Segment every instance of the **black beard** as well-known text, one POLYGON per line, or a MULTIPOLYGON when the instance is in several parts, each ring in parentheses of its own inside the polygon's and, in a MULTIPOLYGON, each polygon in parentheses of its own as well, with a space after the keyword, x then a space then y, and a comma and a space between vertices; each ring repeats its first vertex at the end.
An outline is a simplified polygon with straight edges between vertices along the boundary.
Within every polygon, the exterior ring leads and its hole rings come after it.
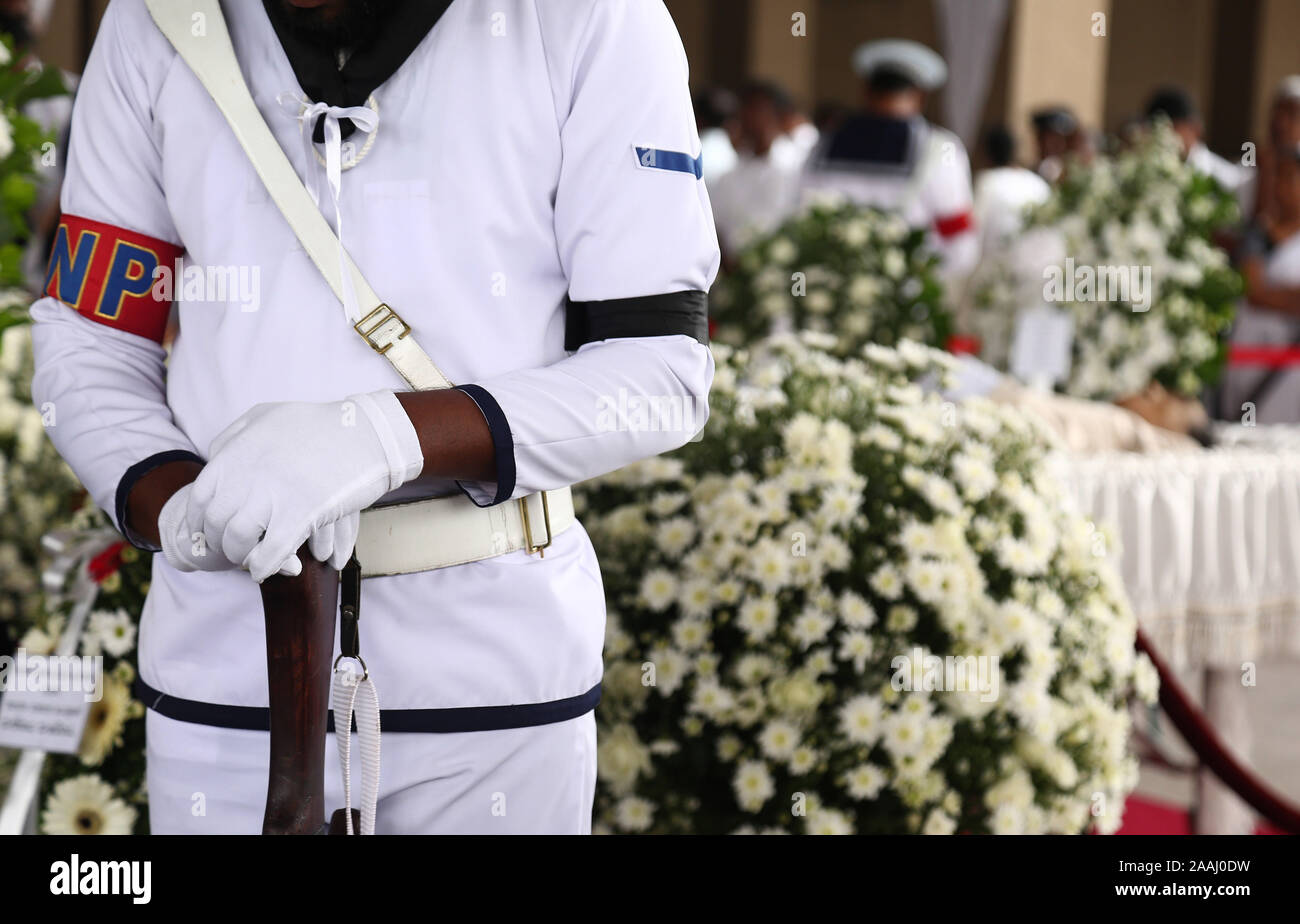
POLYGON ((335 16, 324 8, 304 9, 293 6, 285 0, 280 0, 280 9, 290 32, 305 43, 330 51, 341 48, 360 49, 370 45, 379 34, 385 22, 403 0, 346 0, 335 16))

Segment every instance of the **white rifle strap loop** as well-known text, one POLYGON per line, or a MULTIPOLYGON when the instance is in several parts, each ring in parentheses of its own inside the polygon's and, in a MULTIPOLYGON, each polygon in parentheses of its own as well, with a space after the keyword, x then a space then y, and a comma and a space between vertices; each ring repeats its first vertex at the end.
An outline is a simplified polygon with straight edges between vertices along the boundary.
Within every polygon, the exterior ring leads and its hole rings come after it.
POLYGON ((333 691, 333 705, 336 739, 342 772, 347 835, 353 835, 351 784, 351 726, 355 709, 361 760, 360 835, 374 835, 380 770, 380 714, 377 690, 367 671, 358 674, 355 670, 341 665, 342 657, 334 670, 333 691))
POLYGON ((212 97, 271 196, 309 256, 345 309, 349 301, 345 267, 364 316, 357 330, 367 343, 384 357, 414 390, 446 388, 452 385, 415 340, 408 326, 377 296, 348 255, 340 262, 341 245, 260 113, 243 78, 218 0, 146 0, 146 5, 156 24, 212 97), (383 308, 373 326, 364 322, 383 308))

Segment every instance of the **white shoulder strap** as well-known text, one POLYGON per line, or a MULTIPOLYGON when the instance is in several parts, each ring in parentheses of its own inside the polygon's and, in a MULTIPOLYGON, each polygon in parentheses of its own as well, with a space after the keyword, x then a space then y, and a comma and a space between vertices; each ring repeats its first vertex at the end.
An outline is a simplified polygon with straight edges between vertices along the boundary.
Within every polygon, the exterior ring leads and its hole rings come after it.
MULTIPOLYGON (((242 76, 218 0, 145 0, 154 21, 213 98, 268 191, 310 257, 342 303, 343 296, 339 241, 325 220, 262 117, 242 76)), ((450 383, 416 341, 407 324, 375 294, 350 257, 345 255, 355 292, 364 314, 354 327, 369 345, 386 358, 412 389, 421 390, 450 387, 450 383)))

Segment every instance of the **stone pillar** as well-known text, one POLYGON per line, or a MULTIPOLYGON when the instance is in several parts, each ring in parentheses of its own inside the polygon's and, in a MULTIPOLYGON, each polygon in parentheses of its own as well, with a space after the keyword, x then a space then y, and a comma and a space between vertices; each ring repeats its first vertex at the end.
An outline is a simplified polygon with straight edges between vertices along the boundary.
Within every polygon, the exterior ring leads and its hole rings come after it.
POLYGON ((1029 126, 1029 114, 1037 108, 1051 104, 1069 105, 1088 129, 1100 127, 1104 118, 1112 0, 1015 0, 1010 14, 1013 22, 1010 36, 1006 115, 1008 126, 1018 137, 1022 160, 1032 158, 1033 144, 1029 126), (1095 23, 1104 25, 1106 35, 1094 35, 1095 23))

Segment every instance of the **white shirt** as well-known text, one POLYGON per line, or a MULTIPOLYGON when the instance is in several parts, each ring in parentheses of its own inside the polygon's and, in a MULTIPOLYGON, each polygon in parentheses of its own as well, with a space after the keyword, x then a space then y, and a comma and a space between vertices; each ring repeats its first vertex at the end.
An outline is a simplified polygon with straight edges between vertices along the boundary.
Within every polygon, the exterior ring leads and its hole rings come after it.
POLYGON ((984 170, 977 176, 974 191, 974 214, 985 250, 1016 235, 1023 227, 1024 214, 1027 207, 1045 202, 1050 195, 1051 187, 1040 175, 1026 168, 1012 166, 984 170))
POLYGON ((798 204, 801 165, 780 154, 775 144, 765 156, 744 155, 732 170, 712 184, 710 190, 715 222, 723 248, 730 254, 735 254, 756 238, 773 231, 795 212, 798 204))
POLYGON ((1197 140, 1188 151, 1186 162, 1198 172, 1212 177, 1229 192, 1236 196, 1244 214, 1247 213, 1252 191, 1251 187, 1255 174, 1253 169, 1241 164, 1236 164, 1214 153, 1203 143, 1197 140))
MULTIPOLYGON (((601 341, 565 354, 565 300, 603 301, 710 288, 719 260, 707 193, 697 174, 699 151, 681 42, 663 4, 628 0, 456 0, 402 66, 374 92, 380 120, 371 151, 341 178, 345 244, 372 286, 403 315, 452 382, 480 384, 504 411, 513 445, 514 496, 571 484, 679 445, 693 434, 602 430, 601 401, 626 393, 697 402, 705 397, 714 369, 708 348, 684 335, 601 341), (637 147, 674 155, 646 167, 637 147)), ((258 268, 261 286, 254 311, 237 304, 185 300, 164 387, 162 348, 148 339, 89 320, 50 297, 33 305, 37 403, 54 402, 59 414, 50 436, 102 508, 113 511, 116 487, 128 467, 160 451, 188 449, 203 455, 213 437, 257 402, 329 400, 403 384, 343 320, 342 309, 274 206, 212 101, 152 22, 141 0, 117 0, 107 9, 76 103, 63 211, 183 246, 195 266, 258 268)), ((437 571, 367 580, 362 591, 362 652, 381 688, 385 710, 541 703, 588 694, 601 678, 604 602, 598 564, 586 533, 578 526, 558 537, 543 559, 520 552, 437 571)), ((174 696, 214 703, 260 706, 267 704, 263 619, 258 589, 245 572, 178 573, 156 556, 139 642, 142 680, 174 696)), ((259 0, 223 2, 238 58, 259 108, 301 177, 323 169, 309 158, 296 121, 276 97, 301 90, 259 0)), ((468 488, 481 504, 491 500, 497 484, 468 488)))
POLYGON ((710 186, 719 178, 734 168, 738 160, 737 153, 726 130, 720 127, 707 128, 700 136, 703 172, 703 179, 710 186))

